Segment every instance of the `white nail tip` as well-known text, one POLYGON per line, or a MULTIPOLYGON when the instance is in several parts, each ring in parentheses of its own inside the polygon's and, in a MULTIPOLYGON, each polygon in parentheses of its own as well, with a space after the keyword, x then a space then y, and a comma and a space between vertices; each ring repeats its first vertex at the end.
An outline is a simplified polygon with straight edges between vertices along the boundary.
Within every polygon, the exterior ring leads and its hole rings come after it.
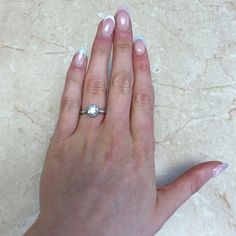
POLYGON ((126 11, 129 15, 130 13, 129 8, 126 6, 121 6, 117 9, 116 13, 119 13, 117 12, 124 10, 122 11, 126 11))
POLYGON ((114 23, 115 25, 115 20, 113 16, 111 15, 109 15, 105 17, 103 21, 108 20, 106 19, 111 19, 114 23))
POLYGON ((78 52, 75 59, 75 64, 79 67, 81 67, 85 62, 87 56, 87 52, 85 48, 81 48, 78 52))
POLYGON ((79 54, 82 55, 86 56, 87 54, 87 50, 84 48, 80 48, 78 51, 79 54))
POLYGON ((146 41, 144 37, 142 36, 137 36, 134 38, 134 42, 136 42, 137 40, 141 40, 145 43, 143 44, 146 44, 146 41))

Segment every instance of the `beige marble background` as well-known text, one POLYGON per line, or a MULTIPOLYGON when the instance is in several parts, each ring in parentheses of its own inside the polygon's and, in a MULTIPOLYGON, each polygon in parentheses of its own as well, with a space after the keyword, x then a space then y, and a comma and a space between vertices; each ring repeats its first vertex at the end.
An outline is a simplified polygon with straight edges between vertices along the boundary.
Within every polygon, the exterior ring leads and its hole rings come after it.
MULTIPOLYGON (((155 114, 157 179, 159 183, 167 183, 191 165, 208 160, 218 159, 229 163, 230 167, 223 175, 212 180, 178 211, 157 235, 164 236, 200 236, 236 236, 236 173, 235 169, 236 159, 236 0, 131 0, 126 2, 131 11, 135 35, 143 35, 146 39, 150 52, 153 80, 156 96, 155 114)), ((116 8, 123 2, 94 0, 87 1, 71 0, 0 0, 0 147, 0 236, 13 236, 20 235, 36 217, 38 212, 38 184, 47 144, 54 127, 58 112, 60 95, 63 87, 65 74, 72 55, 81 46, 90 48, 98 21, 108 14, 114 13, 116 8)))

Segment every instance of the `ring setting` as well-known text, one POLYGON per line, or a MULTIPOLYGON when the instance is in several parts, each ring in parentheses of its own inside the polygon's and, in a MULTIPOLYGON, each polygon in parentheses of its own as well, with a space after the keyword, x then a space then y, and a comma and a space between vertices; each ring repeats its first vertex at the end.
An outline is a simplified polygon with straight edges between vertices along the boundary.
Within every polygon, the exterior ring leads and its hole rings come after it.
POLYGON ((100 114, 105 114, 105 110, 100 108, 95 104, 89 104, 86 108, 81 110, 80 113, 81 114, 87 114, 89 117, 94 118, 98 116, 100 114))

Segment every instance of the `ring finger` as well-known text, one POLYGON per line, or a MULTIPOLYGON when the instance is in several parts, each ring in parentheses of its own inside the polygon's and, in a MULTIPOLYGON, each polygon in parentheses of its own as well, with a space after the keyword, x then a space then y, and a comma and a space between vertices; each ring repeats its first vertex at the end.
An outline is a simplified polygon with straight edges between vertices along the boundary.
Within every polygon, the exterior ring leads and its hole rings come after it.
MULTIPOLYGON (((105 109, 105 102, 107 83, 107 69, 111 50, 112 46, 112 41, 113 33, 115 25, 115 21, 113 16, 107 16, 99 25, 92 49, 91 57, 87 73, 85 79, 83 88, 82 109, 86 109, 89 104, 96 104, 100 108, 105 109)), ((78 129, 85 129, 97 127, 101 124, 104 115, 101 114, 94 118, 91 118, 86 115, 81 115, 79 120, 78 129)))

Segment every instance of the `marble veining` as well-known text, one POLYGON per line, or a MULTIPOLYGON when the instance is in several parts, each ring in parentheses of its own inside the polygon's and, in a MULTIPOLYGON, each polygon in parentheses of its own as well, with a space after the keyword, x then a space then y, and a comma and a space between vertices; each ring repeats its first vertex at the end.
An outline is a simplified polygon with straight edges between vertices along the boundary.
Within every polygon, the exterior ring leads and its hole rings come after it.
MULTIPOLYGON (((236 15, 236 0, 175 0, 171 1, 159 0, 126 0, 133 19, 133 29, 135 36, 140 35, 144 36, 148 46, 152 68, 152 77, 156 95, 155 106, 155 120, 156 150, 155 154, 157 183, 164 184, 169 182, 193 164, 209 160, 218 159, 230 164, 229 169, 222 175, 211 181, 178 210, 158 234, 164 236, 176 235, 181 236, 234 236, 236 231, 236 173, 235 169, 236 159, 236 15)), ((0 62, 0 131, 0 236, 20 236, 38 215, 38 184, 47 145, 58 115, 60 95, 63 88, 66 71, 72 56, 81 46, 90 50, 98 21, 102 20, 106 15, 113 14, 118 6, 116 1, 98 1, 60 0, 55 5, 55 0, 21 0, 15 1, 1 0, 0 5, 0 62)))

